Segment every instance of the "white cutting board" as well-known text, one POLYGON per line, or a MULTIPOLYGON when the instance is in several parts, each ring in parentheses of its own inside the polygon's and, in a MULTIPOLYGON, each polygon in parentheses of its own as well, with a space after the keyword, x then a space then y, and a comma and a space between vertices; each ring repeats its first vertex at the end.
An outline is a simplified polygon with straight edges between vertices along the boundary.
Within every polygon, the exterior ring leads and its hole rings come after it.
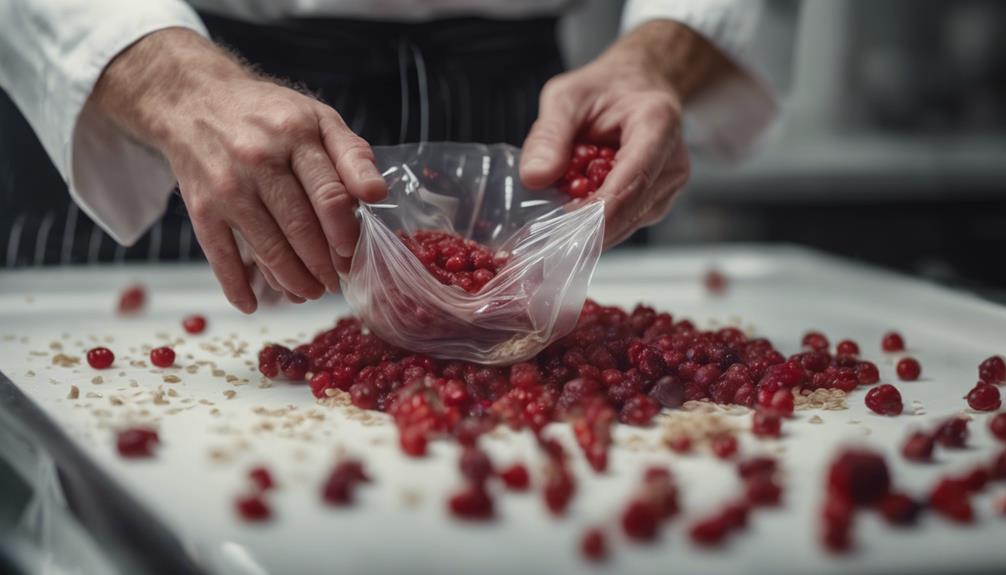
MULTIPOLYGON (((215 573, 523 573, 604 571, 624 573, 866 573, 993 572, 1006 567, 1006 518, 994 514, 992 501, 1006 493, 1002 483, 975 499, 978 520, 973 527, 957 527, 929 514, 916 529, 896 531, 869 513, 857 520, 857 552, 841 559, 825 554, 817 542, 817 519, 825 465, 839 444, 867 444, 887 452, 897 485, 918 495, 944 473, 964 470, 996 452, 982 414, 972 424, 972 449, 939 453, 937 465, 909 465, 896 452, 907 431, 967 408, 961 398, 975 382, 977 362, 993 353, 1006 354, 1006 309, 976 298, 790 247, 628 251, 603 257, 590 292, 599 302, 630 306, 642 301, 703 324, 740 322, 772 340, 785 354, 796 352, 806 329, 822 329, 833 341, 848 337, 859 341, 864 356, 878 363, 883 381, 896 383, 906 402, 906 416, 884 419, 865 410, 862 390, 848 398, 848 411, 798 412, 781 442, 759 442, 742 433, 742 454, 783 451, 780 456, 787 477, 784 507, 753 514, 750 528, 713 552, 691 546, 684 531, 689 519, 708 513, 739 492, 734 468, 705 453, 681 457, 662 449, 614 449, 606 476, 591 474, 574 447, 578 491, 566 518, 554 519, 546 512, 537 492, 497 497, 499 520, 482 526, 453 521, 445 511, 445 497, 459 485, 454 446, 435 441, 425 460, 406 459, 399 451, 393 426, 377 413, 368 423, 347 417, 343 410, 316 405, 306 386, 278 383, 263 389, 253 362, 262 342, 292 338, 303 341, 348 311, 341 299, 267 309, 247 318, 228 308, 208 269, 200 266, 117 267, 0 272, 0 368, 81 446, 94 461, 169 527, 198 562, 215 573), (643 466, 667 463, 679 477, 685 513, 664 528, 659 543, 639 546, 623 540, 613 525, 643 466), (359 490, 358 505, 347 510, 323 506, 318 489, 339 449, 360 456, 377 482, 359 490), (246 487, 245 470, 264 461, 282 486, 270 496, 276 519, 261 525, 244 524, 233 512, 232 499, 246 487), (158 420, 163 444, 152 461, 131 461, 116 456, 110 425, 158 420), (221 372, 172 370, 183 382, 166 385, 159 370, 129 365, 131 360, 148 360, 138 346, 163 344, 165 337, 180 338, 178 365, 211 360, 221 372), (79 356, 96 341, 106 342, 118 355, 115 367, 101 373, 105 382, 93 385, 94 371, 84 365, 75 369, 52 366, 50 342, 60 342, 67 354, 79 356), (921 382, 897 383, 891 358, 878 351, 882 332, 898 328, 924 368, 921 382), (603 569, 585 564, 576 548, 584 528, 597 523, 608 524, 613 555, 603 569), (150 305, 141 317, 122 319, 113 313, 119 290, 135 280, 150 286, 150 305), (711 263, 731 278, 725 297, 710 297, 700 279, 711 263), (178 322, 188 313, 205 313, 210 326, 203 336, 185 335, 178 322), (299 418, 258 413, 285 407, 322 416, 299 418), (164 406, 148 401, 158 387, 176 392, 164 406), (224 342, 248 344, 235 358, 224 342), (66 399, 71 384, 79 386, 80 399, 66 399), (233 386, 226 375, 251 382, 233 386), (910 415, 915 400, 925 413, 910 415), (111 405, 111 395, 124 399, 125 405, 111 405), (807 421, 816 413, 823 424, 807 421)), ((539 457, 527 434, 504 434, 485 443, 497 465, 521 458, 537 473, 539 457)), ((656 445, 661 431, 621 428, 616 437, 624 442, 634 435, 656 445)), ((570 439, 562 425, 554 425, 556 435, 570 439)), ((749 415, 731 420, 747 429, 749 415)))

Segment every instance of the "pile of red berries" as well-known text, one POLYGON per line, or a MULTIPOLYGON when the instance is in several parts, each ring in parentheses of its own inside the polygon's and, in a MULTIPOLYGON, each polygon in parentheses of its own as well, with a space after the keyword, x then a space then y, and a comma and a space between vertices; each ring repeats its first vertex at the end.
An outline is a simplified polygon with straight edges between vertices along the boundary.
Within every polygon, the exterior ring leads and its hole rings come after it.
POLYGON ((614 164, 616 152, 614 148, 589 144, 579 144, 574 147, 574 152, 567 170, 558 186, 560 191, 574 198, 583 198, 600 188, 614 164))
POLYGON ((488 248, 476 242, 448 232, 421 230, 409 236, 403 232, 398 232, 398 237, 432 275, 442 284, 457 286, 472 294, 479 292, 488 282, 494 278, 509 259, 503 255, 496 255, 488 248))

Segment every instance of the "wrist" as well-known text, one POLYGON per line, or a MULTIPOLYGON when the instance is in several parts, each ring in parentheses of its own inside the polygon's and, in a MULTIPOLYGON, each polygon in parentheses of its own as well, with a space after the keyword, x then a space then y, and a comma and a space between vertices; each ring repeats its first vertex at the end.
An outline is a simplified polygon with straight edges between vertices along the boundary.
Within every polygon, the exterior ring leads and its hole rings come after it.
POLYGON ((91 96, 98 109, 122 129, 140 141, 159 149, 174 137, 173 133, 178 127, 177 119, 180 113, 185 113, 192 99, 218 82, 253 77, 238 61, 204 37, 190 30, 181 28, 169 28, 154 32, 140 39, 115 57, 106 67, 95 86, 91 96))

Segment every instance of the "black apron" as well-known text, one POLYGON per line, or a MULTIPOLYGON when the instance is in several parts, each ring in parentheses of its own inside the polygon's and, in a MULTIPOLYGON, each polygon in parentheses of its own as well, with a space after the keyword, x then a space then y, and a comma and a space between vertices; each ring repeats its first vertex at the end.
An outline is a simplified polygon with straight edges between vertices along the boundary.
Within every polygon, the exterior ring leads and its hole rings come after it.
MULTIPOLYGON (((339 111, 353 130, 375 146, 419 141, 506 142, 519 146, 536 117, 539 90, 548 79, 563 70, 556 35, 557 18, 506 21, 468 18, 418 23, 393 23, 308 18, 263 26, 202 13, 212 37, 245 58, 261 72, 303 86, 339 111)), ((180 196, 173 194, 164 217, 132 247, 119 246, 77 208, 33 132, 7 96, 0 90, 0 268, 101 262, 198 260, 203 258, 180 196)))

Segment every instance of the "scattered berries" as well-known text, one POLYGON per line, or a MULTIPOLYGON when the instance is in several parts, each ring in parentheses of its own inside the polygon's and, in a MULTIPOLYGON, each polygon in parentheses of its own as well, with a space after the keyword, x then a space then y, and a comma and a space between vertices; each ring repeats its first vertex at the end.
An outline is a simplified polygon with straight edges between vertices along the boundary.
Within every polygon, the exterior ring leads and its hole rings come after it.
POLYGON ((122 457, 131 458, 144 458, 152 456, 154 447, 159 444, 159 437, 157 432, 151 428, 143 427, 133 427, 121 430, 117 434, 116 445, 118 452, 122 457))
POLYGON ((889 331, 883 337, 881 343, 882 350, 886 352, 899 352, 905 350, 905 345, 904 340, 898 331, 889 331))
POLYGON ((910 357, 906 357, 899 360, 896 366, 896 371, 899 378, 903 381, 914 381, 919 378, 921 371, 921 367, 919 363, 916 359, 910 357))
POLYGON ((977 411, 994 411, 1000 408, 1002 402, 999 389, 995 386, 987 383, 980 383, 967 393, 967 402, 970 407, 977 411))
POLYGON ((146 300, 146 288, 141 284, 136 284, 125 289, 120 295, 117 307, 119 315, 131 315, 140 312, 144 307, 146 300))
POLYGON ((157 367, 163 368, 167 368, 173 365, 176 357, 175 351, 171 348, 165 346, 152 349, 149 355, 151 363, 157 367))
POLYGON ((420 230, 411 235, 399 231, 397 235, 402 242, 416 257, 433 277, 442 284, 456 286, 471 294, 477 293, 498 274, 501 268, 506 265, 507 257, 495 254, 487 247, 455 234, 430 230, 420 230))
POLYGON ((979 367, 979 380, 988 384, 999 384, 1006 381, 1006 361, 1000 356, 992 356, 982 361, 979 367))
POLYGON ((516 463, 499 472, 500 479, 507 489, 514 491, 526 491, 530 485, 530 477, 526 467, 520 463, 516 463))
POLYGON ((888 384, 884 384, 869 390, 865 397, 866 406, 877 414, 893 416, 901 414, 903 410, 903 406, 901 394, 894 386, 888 384))
POLYGON ((89 365, 95 369, 106 369, 112 365, 115 359, 114 353, 109 349, 105 347, 97 347, 89 350, 86 354, 86 358, 89 365))
POLYGON ((235 500, 235 507, 238 514, 244 521, 255 522, 267 520, 271 517, 271 510, 261 494, 257 493, 249 495, 241 496, 235 500))
POLYGON ((207 325, 207 321, 205 317, 201 315, 190 315, 183 318, 182 323, 183 329, 190 334, 199 334, 205 331, 207 325))

